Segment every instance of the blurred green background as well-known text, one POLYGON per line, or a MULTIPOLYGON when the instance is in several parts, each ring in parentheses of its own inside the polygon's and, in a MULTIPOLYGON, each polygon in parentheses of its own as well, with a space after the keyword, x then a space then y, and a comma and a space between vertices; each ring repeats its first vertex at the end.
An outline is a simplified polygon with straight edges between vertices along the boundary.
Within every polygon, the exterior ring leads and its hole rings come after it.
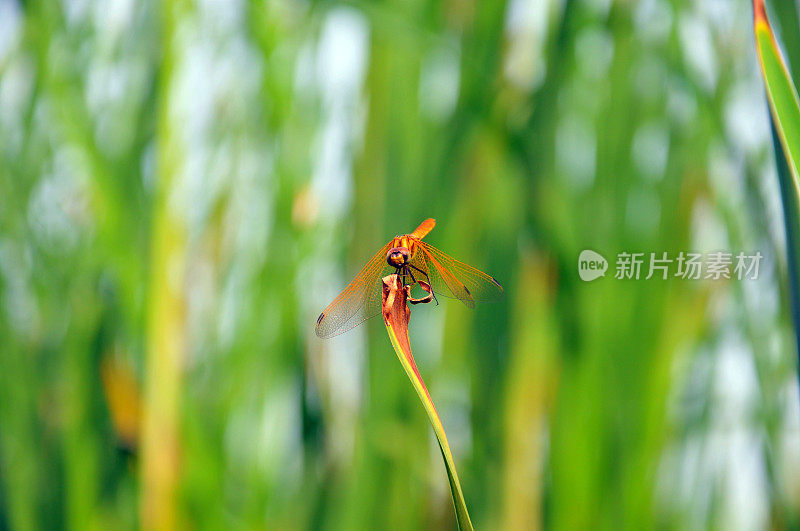
MULTIPOLYGON (((0 529, 73 528, 454 529, 455 521, 445 471, 428 420, 377 319, 326 342, 313 334, 317 315, 380 246, 431 216, 439 222, 426 241, 498 278, 505 288, 505 300, 471 311, 454 300, 414 308, 411 329, 414 354, 447 430, 473 523, 479 529, 797 528, 800 524, 800 415, 794 342, 788 306, 783 224, 765 101, 754 53, 750 6, 747 0, 502 0, 266 1, 0 0, 0 529), (614 280, 617 252, 677 252, 760 251, 765 257, 755 281, 614 280), (577 276, 577 258, 583 248, 598 251, 611 262, 606 277, 586 284, 577 276)), ((800 53, 796 5, 776 0, 775 22, 793 57, 800 53)))

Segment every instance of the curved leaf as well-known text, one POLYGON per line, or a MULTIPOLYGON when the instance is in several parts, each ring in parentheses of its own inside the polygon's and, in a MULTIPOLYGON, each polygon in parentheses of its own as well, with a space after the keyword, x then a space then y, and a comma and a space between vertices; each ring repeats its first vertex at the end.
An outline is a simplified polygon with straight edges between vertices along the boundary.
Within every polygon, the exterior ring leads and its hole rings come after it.
MULTIPOLYGON (((410 311, 406 302, 429 302, 429 298, 411 300, 409 288, 402 288, 398 276, 393 274, 383 278, 383 317, 391 343, 427 414, 436 435, 445 464, 459 528, 466 531, 473 529, 450 449, 443 426, 427 389, 417 367, 411 351, 408 333, 408 325, 410 318, 410 311)), ((424 284, 422 289, 430 290, 424 284)))
POLYGON ((753 0, 754 18, 754 29, 758 56, 770 109, 771 126, 777 166, 787 239, 787 260, 790 285, 790 295, 798 353, 800 356, 800 250, 797 245, 800 240, 800 105, 797 92, 770 25, 763 0, 753 0))
POLYGON ((764 80, 772 117, 782 144, 793 179, 795 191, 799 191, 798 182, 800 175, 800 103, 797 92, 778 46, 767 17, 763 0, 753 0, 754 14, 754 27, 759 61, 764 80))

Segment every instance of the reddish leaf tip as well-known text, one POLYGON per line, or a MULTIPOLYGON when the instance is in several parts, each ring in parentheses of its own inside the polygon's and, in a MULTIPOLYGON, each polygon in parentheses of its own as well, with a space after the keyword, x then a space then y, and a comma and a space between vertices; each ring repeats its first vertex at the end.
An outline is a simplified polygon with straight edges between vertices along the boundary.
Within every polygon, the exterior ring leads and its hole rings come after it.
POLYGON ((754 22, 755 25, 762 24, 769 26, 768 17, 767 19, 765 4, 763 0, 753 0, 753 4, 754 22))

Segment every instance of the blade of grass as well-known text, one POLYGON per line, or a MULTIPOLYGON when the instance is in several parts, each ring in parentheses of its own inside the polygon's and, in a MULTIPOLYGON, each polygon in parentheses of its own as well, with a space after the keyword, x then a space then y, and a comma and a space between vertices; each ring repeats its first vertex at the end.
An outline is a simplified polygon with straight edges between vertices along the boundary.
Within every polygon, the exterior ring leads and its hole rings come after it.
POLYGON ((398 276, 393 274, 383 278, 383 317, 391 343, 428 416, 435 433, 445 464, 459 528, 463 530, 473 530, 454 462, 442 423, 414 360, 408 335, 408 325, 410 318, 410 311, 406 303, 410 296, 407 289, 402 289, 398 276))
POLYGON ((753 0, 754 12, 754 26, 757 48, 757 53, 766 89, 772 117, 775 122, 781 143, 784 149, 794 182, 796 192, 800 175, 800 104, 796 90, 780 51, 778 45, 768 21, 763 0, 753 0))
POLYGON ((776 27, 774 32, 779 36, 786 54, 790 74, 793 79, 800 79, 800 11, 799 13, 800 3, 796 0, 772 0, 770 4, 774 16, 773 21, 776 27))
POLYGON ((162 5, 163 58, 161 66, 162 100, 158 118, 158 163, 159 179, 154 197, 147 318, 147 344, 142 425, 141 494, 141 519, 143 527, 151 529, 174 529, 178 527, 178 493, 180 485, 180 404, 182 376, 181 368, 186 352, 184 280, 186 249, 186 226, 171 202, 181 162, 182 152, 177 124, 171 116, 169 95, 173 93, 177 55, 175 32, 185 4, 177 0, 162 5))
POLYGON ((780 142, 774 142, 787 236, 787 256, 791 293, 792 308, 799 358, 800 356, 800 285, 800 254, 797 247, 800 235, 800 100, 770 25, 763 0, 753 0, 754 20, 754 28, 758 57, 768 100, 773 133, 780 142))
POLYGON ((800 200, 792 183, 793 179, 787 161, 786 156, 779 137, 774 120, 770 118, 773 149, 775 154, 782 208, 784 212, 784 224, 786 232, 787 258, 787 265, 789 281, 789 296, 794 326, 798 359, 800 359, 800 250, 798 246, 800 239, 800 200))

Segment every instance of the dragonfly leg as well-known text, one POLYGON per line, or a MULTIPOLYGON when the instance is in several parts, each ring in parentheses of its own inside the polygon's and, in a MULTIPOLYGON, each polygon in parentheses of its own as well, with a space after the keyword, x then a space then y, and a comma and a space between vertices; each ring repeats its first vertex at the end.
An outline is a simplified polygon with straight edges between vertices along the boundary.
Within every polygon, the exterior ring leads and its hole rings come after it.
POLYGON ((406 283, 406 267, 402 266, 404 267, 398 267, 396 270, 396 274, 401 278, 403 287, 405 287, 406 283))
POLYGON ((424 275, 429 286, 431 286, 431 294, 432 294, 437 306, 439 304, 435 294, 432 289, 432 287, 428 274, 424 271, 420 269, 415 266, 409 264, 410 267, 416 270, 424 275))
MULTIPOLYGON (((407 301, 411 304, 429 303, 432 299, 433 295, 429 288, 424 290, 429 293, 424 297, 420 298, 416 298, 412 295, 411 291, 414 285, 418 282, 409 268, 406 265, 405 269, 405 273, 411 278, 412 282, 407 288, 407 294, 408 296, 407 301)), ((421 285, 424 284, 422 281, 418 281, 421 285)))

